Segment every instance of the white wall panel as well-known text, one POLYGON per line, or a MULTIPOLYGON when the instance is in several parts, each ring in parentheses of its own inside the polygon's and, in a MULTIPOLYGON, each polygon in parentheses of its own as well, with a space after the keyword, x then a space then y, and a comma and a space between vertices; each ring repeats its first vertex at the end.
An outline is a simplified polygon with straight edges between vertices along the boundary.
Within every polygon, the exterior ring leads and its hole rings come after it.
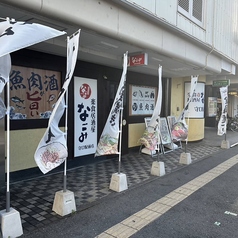
POLYGON ((172 24, 176 25, 176 19, 177 5, 177 1, 173 0, 125 0, 133 4, 138 7, 138 6, 143 9, 158 17, 159 18, 161 18, 172 24))
POLYGON ((173 0, 126 0, 144 9, 146 9, 152 14, 153 14, 159 18, 163 18, 168 22, 179 28, 181 30, 210 46, 215 50, 227 57, 238 61, 238 0, 204 0, 204 12, 203 27, 199 26, 189 19, 181 14, 177 12, 177 1, 173 0))

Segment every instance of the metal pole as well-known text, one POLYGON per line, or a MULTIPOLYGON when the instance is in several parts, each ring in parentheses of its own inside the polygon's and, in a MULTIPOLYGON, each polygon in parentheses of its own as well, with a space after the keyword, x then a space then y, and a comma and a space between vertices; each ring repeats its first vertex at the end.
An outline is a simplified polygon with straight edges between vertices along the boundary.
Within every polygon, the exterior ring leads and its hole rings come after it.
MULTIPOLYGON (((67 145, 67 141, 68 127, 68 100, 69 98, 68 89, 65 93, 66 97, 65 102, 65 123, 64 130, 66 143, 67 145)), ((67 180, 67 158, 65 158, 64 165, 64 185, 63 192, 66 192, 67 188, 66 190, 67 180)))
POLYGON ((10 212, 10 188, 9 190, 10 184, 9 186, 10 182, 10 89, 9 80, 7 83, 7 109, 8 107, 7 114, 7 182, 6 199, 6 212, 10 212))
MULTIPOLYGON (((68 123, 68 89, 66 92, 66 96, 65 109, 66 107, 65 112, 65 135, 66 145, 67 143, 67 139, 68 123)), ((66 192, 67 188, 66 190, 67 180, 67 159, 66 157, 64 164, 64 177, 63 192, 66 192)))
POLYGON ((118 174, 120 174, 121 166, 121 149, 122 135, 122 125, 123 111, 123 106, 120 110, 120 127, 119 134, 120 138, 119 143, 119 157, 118 170, 118 174))
POLYGON ((156 130, 157 130, 157 144, 158 142, 157 147, 158 147, 157 160, 159 163, 159 159, 160 145, 160 117, 158 117, 158 122, 156 130))
MULTIPOLYGON (((67 146, 67 139, 68 123, 68 88, 65 93, 66 97, 65 95, 65 126, 64 130, 66 143, 67 146)), ((67 156, 65 159, 64 165, 64 169, 63 186, 63 192, 66 192, 67 188, 66 189, 67 185, 67 156)), ((74 34, 69 37, 67 37, 67 48, 68 50, 69 43, 69 39, 73 37, 74 35, 74 34)), ((68 54, 67 57, 67 73, 68 71, 68 66, 69 68, 68 61, 68 54)))
MULTIPOLYGON (((185 153, 187 153, 187 148, 188 136, 187 136, 186 140, 185 149, 185 153)), ((188 111, 188 134, 189 132, 189 109, 188 111)))

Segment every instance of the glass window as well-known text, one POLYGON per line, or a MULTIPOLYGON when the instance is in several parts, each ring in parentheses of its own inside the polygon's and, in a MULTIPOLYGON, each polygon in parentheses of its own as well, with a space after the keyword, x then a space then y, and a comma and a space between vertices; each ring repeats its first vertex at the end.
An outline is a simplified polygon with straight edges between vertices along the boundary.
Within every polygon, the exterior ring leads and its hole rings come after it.
POLYGON ((203 22, 204 0, 179 0, 178 3, 178 12, 182 14, 191 20, 195 23, 201 26, 202 26, 203 22))

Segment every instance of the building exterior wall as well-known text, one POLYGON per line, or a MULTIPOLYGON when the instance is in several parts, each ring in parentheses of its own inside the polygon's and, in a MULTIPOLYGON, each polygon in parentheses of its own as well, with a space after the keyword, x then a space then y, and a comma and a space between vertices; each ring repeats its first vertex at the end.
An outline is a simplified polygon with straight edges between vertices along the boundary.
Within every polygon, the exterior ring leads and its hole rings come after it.
MULTIPOLYGON (((195 67, 202 68, 215 74, 219 74, 224 71, 228 73, 233 73, 233 64, 238 62, 237 31, 237 13, 233 11, 237 8, 237 0, 229 0, 224 2, 224 0, 214 0, 204 1, 205 5, 203 22, 202 26, 195 23, 180 13, 178 11, 177 1, 171 0, 126 0, 122 1, 116 0, 108 1, 104 0, 100 1, 88 0, 70 0, 66 1, 62 0, 44 0, 40 1, 36 0, 24 0, 20 1, 10 0, 2 0, 3 3, 26 10, 47 18, 77 27, 84 28, 121 41, 168 56, 181 62, 185 62, 195 67), (224 24, 221 18, 221 14, 226 20, 224 24)), ((15 171, 35 167, 35 163, 33 157, 37 145, 40 140, 45 129, 29 129, 21 130, 11 131, 11 144, 13 149, 11 152, 11 171, 15 171), (29 137, 29 144, 25 142, 20 139, 29 137), (21 146, 17 143, 21 141, 21 146)), ((184 81, 190 81, 190 77, 179 78, 178 76, 171 79, 171 115, 178 117, 184 106, 184 81)), ((128 123, 127 145, 130 149, 138 145, 138 140, 144 129, 144 117, 137 117, 129 118, 128 123)), ((192 141, 203 138, 204 118, 198 121, 195 119, 190 121, 190 129, 194 131, 193 135, 189 137, 192 141), (199 129, 195 126, 199 124, 199 129)), ((146 78, 142 81, 139 77, 130 83, 142 84, 150 82, 146 78)), ((206 76, 200 76, 198 81, 206 82, 206 76)), ((53 41, 57 45, 57 40, 53 41)), ((157 85, 154 81, 153 86, 157 85)), ((101 117, 101 125, 103 121, 101 117)), ((76 75, 79 75, 77 70, 76 75)))
POLYGON ((139 0, 127 0, 125 1, 135 6, 159 19, 165 19, 165 21, 173 25, 185 33, 198 40, 208 45, 212 46, 212 49, 227 57, 236 62, 238 62, 238 50, 237 46, 238 28, 238 10, 238 0, 204 0, 203 3, 204 9, 203 22, 202 26, 197 24, 187 17, 179 12, 177 2, 179 1, 167 0, 155 0, 151 1, 139 0))
POLYGON ((228 72, 232 72, 232 59, 237 63, 238 51, 236 37, 236 31, 237 13, 234 14, 234 18, 228 17, 229 12, 234 6, 237 7, 237 0, 232 0, 226 1, 226 4, 222 5, 224 1, 220 0, 216 1, 204 1, 204 26, 199 26, 185 17, 177 11, 176 1, 167 1, 163 0, 159 1, 138 1, 138 5, 135 1, 116 0, 108 1, 91 1, 82 0, 78 1, 68 0, 70 1, 57 0, 45 1, 47 0, 37 1, 38 0, 26 1, 3 0, 2 2, 18 7, 49 18, 91 30, 142 48, 151 50, 188 63, 197 67, 203 68, 218 74, 225 70, 228 72), (222 32, 227 32, 225 23, 220 22, 221 14, 226 14, 227 23, 234 32, 232 36, 228 36, 222 32), (209 18, 214 15, 214 19, 209 18), (214 5, 216 6, 214 11, 214 5))

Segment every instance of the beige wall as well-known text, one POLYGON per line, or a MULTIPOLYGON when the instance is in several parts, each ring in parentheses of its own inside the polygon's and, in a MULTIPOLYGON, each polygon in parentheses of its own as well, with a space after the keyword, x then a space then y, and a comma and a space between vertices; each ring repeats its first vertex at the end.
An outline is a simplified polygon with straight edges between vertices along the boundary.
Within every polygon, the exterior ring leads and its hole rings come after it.
POLYGON ((138 146, 141 144, 138 142, 144 132, 145 128, 145 123, 137 123, 135 124, 129 124, 128 129, 128 146, 129 148, 138 146))
MULTIPOLYGON (((186 77, 182 78, 173 78, 172 80, 171 93, 171 115, 176 117, 177 118, 179 117, 184 107, 184 83, 190 81, 192 77, 186 77)), ((189 119, 189 130, 188 141, 195 141, 200 140, 204 138, 204 119, 189 119)), ((201 82, 206 82, 206 76, 199 76, 198 81, 201 82)))
POLYGON ((39 129, 19 130, 15 130, 10 132, 10 172, 36 167, 38 167, 37 166, 34 159, 34 154, 37 147, 46 129, 44 127, 43 129, 39 129))

